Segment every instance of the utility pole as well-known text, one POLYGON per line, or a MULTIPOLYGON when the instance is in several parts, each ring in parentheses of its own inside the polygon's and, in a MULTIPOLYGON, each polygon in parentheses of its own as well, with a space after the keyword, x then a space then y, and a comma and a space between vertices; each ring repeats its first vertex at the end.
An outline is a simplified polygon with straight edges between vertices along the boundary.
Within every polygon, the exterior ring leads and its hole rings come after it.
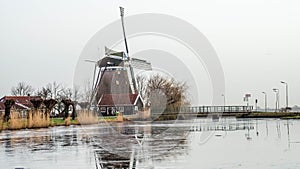
POLYGON ((225 94, 222 94, 223 98, 224 109, 222 110, 225 112, 226 101, 225 94))
POLYGON ((279 89, 274 88, 273 90, 275 93, 275 99, 276 97, 275 101, 276 99, 275 106, 275 111, 276 113, 279 109, 279 89))
POLYGON ((285 90, 286 100, 286 112, 288 109, 288 83, 283 81, 280 82, 285 85, 286 91, 285 90))
POLYGON ((261 92, 264 94, 265 106, 265 112, 267 112, 267 93, 265 92, 261 92))

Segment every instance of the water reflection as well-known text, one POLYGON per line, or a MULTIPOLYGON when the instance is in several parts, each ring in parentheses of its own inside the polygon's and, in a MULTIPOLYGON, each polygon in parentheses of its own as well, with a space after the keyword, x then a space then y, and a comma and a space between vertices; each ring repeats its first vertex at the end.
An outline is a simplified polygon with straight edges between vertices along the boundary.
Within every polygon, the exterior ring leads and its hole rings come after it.
POLYGON ((111 124, 105 128, 100 128, 100 136, 96 139, 92 140, 96 143, 99 143, 99 149, 95 151, 97 168, 153 168, 155 163, 160 163, 163 161, 171 161, 179 156, 184 156, 187 152, 187 137, 189 133, 190 125, 182 125, 183 120, 181 123, 149 123, 140 124, 134 123, 120 123, 115 126, 111 124))
POLYGON ((300 151, 300 134, 298 131, 300 126, 300 122, 295 120, 261 119, 243 119, 225 118, 218 121, 207 119, 198 119, 191 121, 176 121, 149 123, 112 123, 84 126, 56 127, 45 129, 10 131, 4 131, 0 132, 0 160, 1 168, 13 168, 16 166, 25 166, 29 168, 84 168, 88 169, 93 168, 197 168, 201 162, 201 168, 279 168, 300 168, 300 161, 297 157, 300 151), (212 133, 209 140, 204 144, 199 144, 201 136, 207 132, 212 133), (263 158, 264 163, 261 162, 263 158))

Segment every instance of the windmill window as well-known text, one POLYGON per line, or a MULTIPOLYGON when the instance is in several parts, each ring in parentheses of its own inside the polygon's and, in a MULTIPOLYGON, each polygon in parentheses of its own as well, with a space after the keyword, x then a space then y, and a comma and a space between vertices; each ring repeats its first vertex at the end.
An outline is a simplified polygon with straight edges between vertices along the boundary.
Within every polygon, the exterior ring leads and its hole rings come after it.
POLYGON ((116 79, 116 84, 119 85, 119 81, 117 80, 116 79))
POLYGON ((100 110, 102 112, 106 112, 106 107, 101 107, 100 110))

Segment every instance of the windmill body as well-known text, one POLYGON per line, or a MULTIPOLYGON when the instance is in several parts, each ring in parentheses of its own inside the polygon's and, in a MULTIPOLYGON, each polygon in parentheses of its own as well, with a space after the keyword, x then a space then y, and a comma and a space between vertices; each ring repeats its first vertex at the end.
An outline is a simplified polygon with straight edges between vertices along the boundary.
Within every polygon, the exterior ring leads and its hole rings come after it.
POLYGON ((129 54, 125 32, 124 25, 124 8, 120 7, 121 14, 121 18, 126 52, 119 52, 105 47, 105 56, 97 62, 97 66, 99 70, 96 77, 94 73, 94 78, 93 84, 94 84, 92 97, 91 98, 91 103, 98 105, 102 114, 109 115, 113 115, 113 112, 123 111, 123 113, 128 114, 132 114, 136 111, 140 111, 143 109, 144 105, 142 98, 140 97, 135 77, 134 69, 147 70, 152 70, 151 64, 145 60, 134 58, 130 58, 128 52, 129 54))
MULTIPOLYGON (((131 115, 138 111, 142 111, 144 106, 143 99, 140 97, 135 78, 134 70, 137 69, 147 70, 151 70, 151 64, 144 60, 133 58, 129 59, 124 52, 118 52, 112 53, 106 52, 106 56, 101 59, 97 62, 98 72, 97 78, 94 78, 95 82, 93 102, 99 106, 102 115, 115 115, 117 111, 127 115, 131 115)), ((113 51, 110 49, 106 48, 107 51, 113 51)))

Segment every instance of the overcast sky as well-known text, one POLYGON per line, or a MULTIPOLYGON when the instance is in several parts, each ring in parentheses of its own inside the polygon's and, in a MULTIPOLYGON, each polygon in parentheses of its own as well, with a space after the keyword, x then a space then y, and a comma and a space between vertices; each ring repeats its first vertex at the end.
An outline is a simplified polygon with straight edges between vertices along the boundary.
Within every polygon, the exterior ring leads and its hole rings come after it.
MULTIPOLYGON (((215 0, 203 1, 199 0, 189 1, 178 0, 172 1, 150 0, 152 1, 134 0, 40 0, 0 0, 0 96, 9 95, 12 86, 16 85, 19 81, 24 81, 30 84, 36 89, 50 82, 56 81, 71 87, 75 68, 80 53, 87 42, 95 33, 108 24, 119 19, 119 6, 125 7, 126 15, 131 15, 145 13, 161 13, 175 16, 189 22, 205 35, 216 50, 224 70, 226 87, 226 104, 244 104, 242 98, 245 93, 251 93, 253 99, 259 99, 259 105, 263 108, 263 90, 268 93, 269 107, 274 107, 275 96, 271 89, 275 87, 280 89, 280 105, 284 106, 284 86, 278 81, 282 80, 287 81, 289 85, 290 105, 300 104, 300 79, 297 75, 300 71, 300 9, 300 2, 295 0, 215 0)), ((199 101, 201 105, 208 103, 199 101)))

